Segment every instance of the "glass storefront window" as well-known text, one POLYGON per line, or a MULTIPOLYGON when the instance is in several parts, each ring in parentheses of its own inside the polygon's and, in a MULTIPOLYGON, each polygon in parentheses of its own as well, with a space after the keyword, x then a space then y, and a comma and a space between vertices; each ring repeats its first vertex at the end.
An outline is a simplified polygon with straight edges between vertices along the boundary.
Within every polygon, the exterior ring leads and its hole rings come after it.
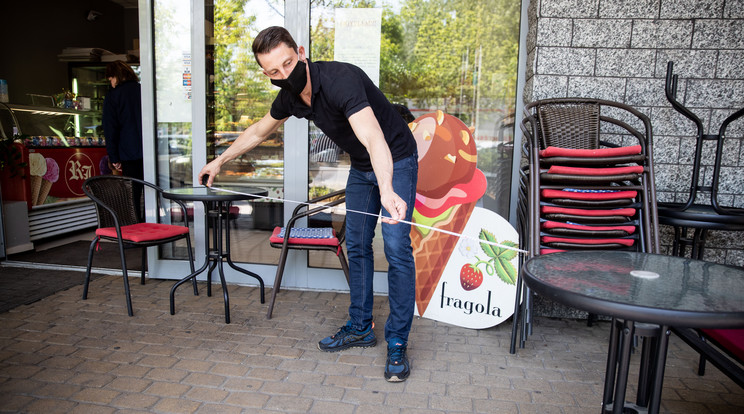
MULTIPOLYGON (((268 80, 255 60, 251 48, 253 40, 257 33, 268 25, 284 25, 284 2, 273 0, 215 0, 206 2, 205 14, 206 24, 207 120, 206 142, 207 148, 207 163, 218 156, 247 128, 262 118, 268 111, 278 91, 268 80)), ((269 246, 268 239, 273 228, 284 224, 283 203, 270 200, 235 203, 234 208, 238 209, 231 237, 233 261, 275 264, 280 253, 269 246)), ((284 197, 284 133, 282 127, 259 146, 224 166, 214 185, 219 186, 257 186, 269 190, 269 196, 280 199, 284 197)))
MULTIPOLYGON (((302 42, 312 60, 341 60, 356 64, 366 70, 392 103, 404 104, 416 117, 438 110, 455 115, 474 129, 478 152, 478 166, 488 178, 488 190, 480 203, 508 219, 513 144, 520 3, 506 0, 309 0, 290 3, 289 14, 308 6, 310 14, 309 45, 302 42), (361 14, 360 22, 352 20, 361 14)), ((206 64, 206 131, 192 131, 192 105, 190 84, 192 32, 190 10, 177 0, 154 0, 154 26, 158 184, 164 187, 191 186, 194 170, 202 167, 192 163, 192 137, 206 137, 206 162, 221 154, 243 131, 267 113, 278 89, 271 85, 255 61, 250 48, 254 37, 262 29, 271 25, 297 24, 297 16, 285 16, 284 0, 205 0, 205 56, 194 60, 194 64, 206 64)), ((290 161, 290 168, 285 170, 285 159, 307 158, 308 198, 345 187, 350 158, 309 121, 307 140, 298 148, 285 149, 284 127, 262 144, 224 167, 215 185, 239 185, 266 187, 273 198, 284 199, 284 178, 296 180, 298 167, 290 161)), ((274 226, 284 224, 284 205, 278 201, 238 203, 232 243, 234 260, 242 262, 276 264, 278 251, 269 247, 268 238, 274 226)), ((338 267, 336 258, 310 254, 308 263, 313 267, 338 267)), ((387 271, 380 237, 375 243, 376 271, 387 271)), ((297 143, 297 132, 304 136, 304 128, 293 122, 291 140, 297 143)), ((291 181, 291 191, 297 192, 296 181, 291 181)))
MULTIPOLYGON (((457 116, 474 129, 478 153, 478 166, 488 178, 488 188, 481 205, 508 219, 513 146, 519 34, 520 2, 505 0, 436 0, 324 1, 311 1, 310 60, 344 60, 364 68, 372 79, 379 79, 379 87, 391 102, 406 105, 415 117, 438 110, 457 116), (373 49, 355 54, 353 49, 369 49, 374 36, 362 30, 356 38, 348 27, 370 24, 376 16, 370 8, 382 9, 379 24, 379 52, 373 49), (351 20, 349 9, 367 10, 367 18, 362 17, 357 21, 351 20), (372 73, 366 68, 374 68, 376 58, 378 70, 372 73), (344 30, 342 37, 336 34, 336 30, 344 30)), ((320 132, 315 132, 311 126, 309 164, 310 194, 321 193, 329 189, 343 188, 349 167, 348 158, 341 153, 326 150, 320 132)), ((375 271, 387 271, 379 230, 375 242, 375 271)), ((333 267, 332 260, 322 262, 310 257, 311 266, 333 267)))

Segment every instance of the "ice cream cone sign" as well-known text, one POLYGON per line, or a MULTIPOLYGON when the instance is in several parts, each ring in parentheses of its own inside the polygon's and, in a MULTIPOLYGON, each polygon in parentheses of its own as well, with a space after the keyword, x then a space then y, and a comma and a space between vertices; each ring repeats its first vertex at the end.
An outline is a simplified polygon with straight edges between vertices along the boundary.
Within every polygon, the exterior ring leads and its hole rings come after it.
POLYGON ((41 189, 43 178, 47 171, 47 164, 44 156, 37 152, 30 152, 29 155, 31 199, 32 205, 37 205, 38 199, 41 189))
POLYGON ((514 309, 518 260, 516 249, 519 241, 517 231, 503 218, 492 211, 476 206, 486 190, 486 177, 477 167, 477 150, 472 130, 457 118, 440 110, 419 117, 409 125, 417 142, 419 171, 413 222, 423 226, 412 226, 411 237, 416 269, 416 312, 420 316, 464 327, 479 329, 495 326, 511 316, 514 309), (451 235, 455 232, 463 237, 451 235))

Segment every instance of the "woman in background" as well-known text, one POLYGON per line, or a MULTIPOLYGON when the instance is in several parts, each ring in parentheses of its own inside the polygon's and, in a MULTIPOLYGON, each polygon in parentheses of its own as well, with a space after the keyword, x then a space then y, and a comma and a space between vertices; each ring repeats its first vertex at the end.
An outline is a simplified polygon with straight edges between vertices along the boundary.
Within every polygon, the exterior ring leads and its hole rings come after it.
MULTIPOLYGON (((122 61, 116 61, 108 64, 104 73, 113 88, 107 93, 103 107, 103 125, 107 151, 110 161, 115 169, 121 171, 122 175, 144 180, 143 165, 142 122, 141 109, 141 91, 137 76, 130 66, 122 61)), ((141 186, 134 186, 133 191, 135 206, 141 206, 141 200, 142 190, 141 186)), ((134 209, 139 214, 141 209, 134 209)))

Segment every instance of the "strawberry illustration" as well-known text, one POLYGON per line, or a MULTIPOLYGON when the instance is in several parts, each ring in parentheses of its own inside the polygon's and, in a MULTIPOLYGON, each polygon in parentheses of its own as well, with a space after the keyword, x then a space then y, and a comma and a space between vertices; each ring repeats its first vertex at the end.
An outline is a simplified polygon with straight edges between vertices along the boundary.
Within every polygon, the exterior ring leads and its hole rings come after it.
POLYGON ((460 273, 460 277, 461 285, 465 291, 469 291, 478 288, 482 284, 483 280, 483 273, 478 268, 471 264, 465 264, 461 269, 460 273))

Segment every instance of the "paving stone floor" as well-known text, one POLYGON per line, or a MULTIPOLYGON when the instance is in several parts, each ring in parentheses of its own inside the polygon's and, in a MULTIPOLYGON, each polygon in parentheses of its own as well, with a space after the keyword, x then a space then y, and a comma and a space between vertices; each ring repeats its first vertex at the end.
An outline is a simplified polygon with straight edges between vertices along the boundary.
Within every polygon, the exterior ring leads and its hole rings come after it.
MULTIPOLYGON (((185 286, 176 294, 176 315, 168 314, 168 293, 173 281, 150 280, 144 287, 131 277, 135 317, 127 317, 121 276, 97 276, 91 284, 89 300, 81 300, 82 286, 77 286, 0 314, 0 412, 44 413, 276 413, 280 412, 323 413, 600 413, 609 322, 587 327, 585 321, 537 318, 533 336, 516 356, 508 353, 511 322, 486 330, 470 330, 419 318, 414 319, 409 351, 414 371, 405 383, 386 383, 382 377, 385 354, 384 340, 374 348, 348 350, 340 353, 319 352, 316 342, 344 323, 349 296, 339 292, 281 291, 272 320, 265 319, 267 304, 260 304, 256 287, 230 286, 232 324, 225 324, 221 289, 216 285, 210 298, 203 283, 198 298, 185 286)), ((744 391, 711 366, 704 378, 695 375, 697 356, 676 337, 671 338, 661 407, 663 413, 744 413, 744 391)), ((376 297, 376 333, 381 339, 387 311, 387 299, 376 297)), ((637 354, 631 372, 631 380, 637 367, 637 354)), ((631 384, 628 395, 635 395, 631 384)))

